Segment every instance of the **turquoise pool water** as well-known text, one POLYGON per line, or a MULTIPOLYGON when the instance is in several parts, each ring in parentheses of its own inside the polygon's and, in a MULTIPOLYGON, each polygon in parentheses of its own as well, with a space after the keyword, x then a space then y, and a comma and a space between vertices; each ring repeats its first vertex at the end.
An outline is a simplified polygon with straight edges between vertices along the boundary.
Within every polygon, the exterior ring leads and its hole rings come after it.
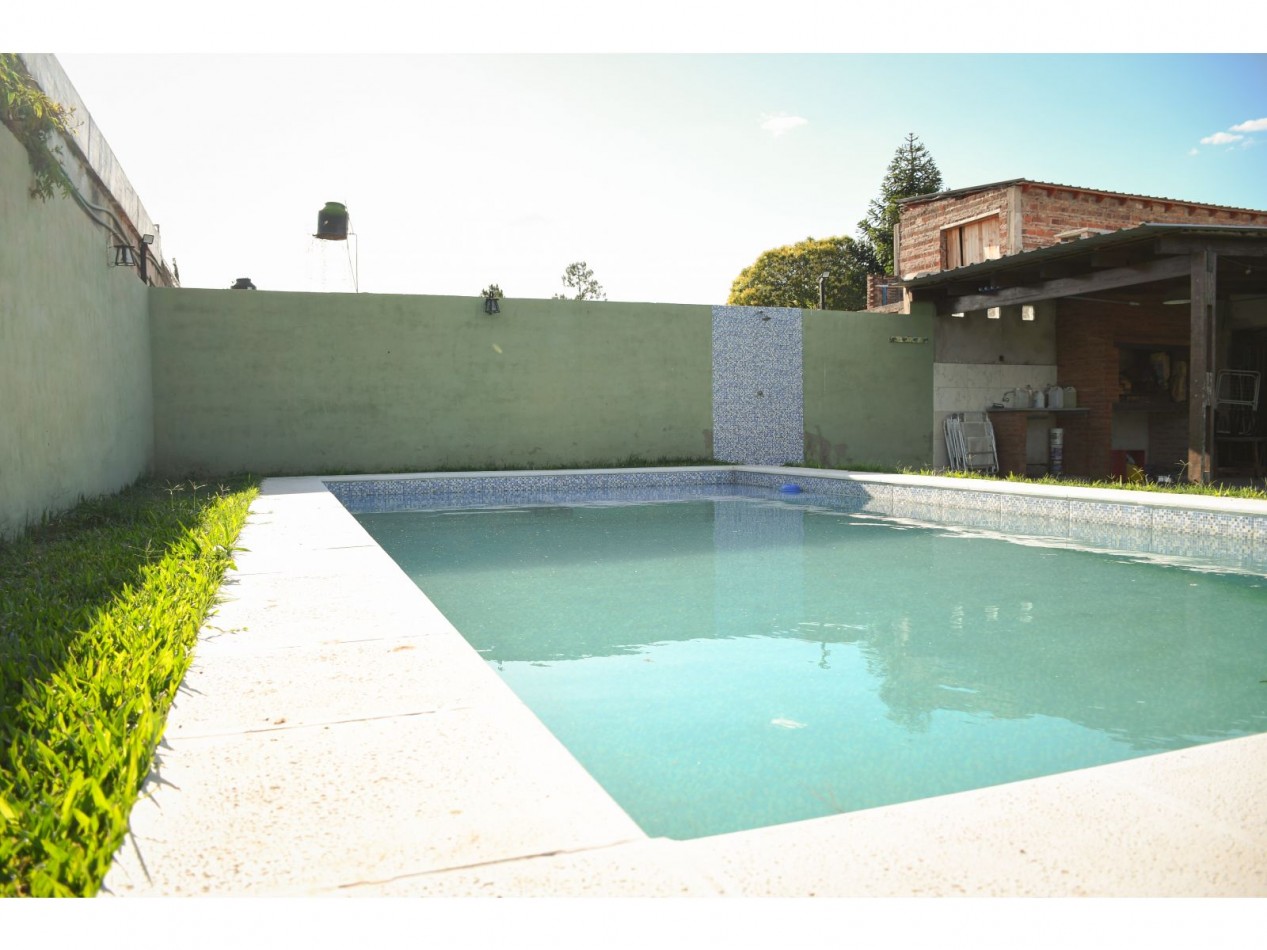
POLYGON ((539 717, 650 836, 690 838, 845 812, 1060 772, 1267 730, 1267 577, 1204 565, 1071 549, 1066 545, 848 514, 804 497, 786 500, 767 493, 661 503, 477 508, 364 514, 356 517, 539 717))

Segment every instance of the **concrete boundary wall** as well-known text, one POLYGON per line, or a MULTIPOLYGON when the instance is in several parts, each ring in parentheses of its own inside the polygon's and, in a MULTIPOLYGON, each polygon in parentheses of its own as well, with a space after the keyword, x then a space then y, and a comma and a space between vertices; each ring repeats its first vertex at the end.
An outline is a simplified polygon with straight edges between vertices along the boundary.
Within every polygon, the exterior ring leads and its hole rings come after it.
POLYGON ((500 314, 487 315, 479 298, 156 289, 151 290, 157 469, 161 474, 252 472, 293 474, 338 471, 366 472, 518 465, 542 467, 626 459, 707 458, 712 454, 710 307, 545 300, 502 300, 500 314))
POLYGON ((131 268, 112 268, 109 238, 70 199, 59 196, 44 202, 30 198, 31 173, 26 151, 5 126, 0 128, 0 321, 0 538, 14 536, 46 514, 70 507, 82 498, 118 491, 148 471, 153 455, 151 363, 146 286, 131 268))
POLYGON ((873 468, 926 467, 932 463, 933 369, 933 319, 926 314, 884 314, 803 310, 804 364, 804 459, 807 463, 836 468, 873 468))
POLYGON ((81 194, 87 199, 112 203, 135 233, 128 236, 137 242, 143 233, 155 236, 149 252, 158 263, 163 261, 162 237, 89 110, 55 56, 51 54, 20 54, 23 63, 39 87, 55 101, 73 110, 69 137, 61 137, 63 146, 62 165, 81 194))
POLYGON ((487 315, 479 298, 151 289, 156 465, 159 474, 376 472, 594 464, 629 459, 716 459, 747 464, 780 464, 808 459, 819 464, 926 465, 931 459, 932 321, 922 316, 606 302, 502 300, 500 314, 487 315))

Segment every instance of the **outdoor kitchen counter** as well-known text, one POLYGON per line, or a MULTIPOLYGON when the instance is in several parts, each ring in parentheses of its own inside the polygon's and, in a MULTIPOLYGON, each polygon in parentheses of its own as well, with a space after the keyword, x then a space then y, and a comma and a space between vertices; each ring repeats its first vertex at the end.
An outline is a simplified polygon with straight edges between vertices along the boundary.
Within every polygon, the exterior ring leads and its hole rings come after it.
POLYGON ((1046 434, 1040 439, 1030 432, 1030 418, 1047 416, 1063 417, 1058 426, 1065 429, 1063 472, 1077 475, 1082 465, 1072 469, 1070 455, 1069 422, 1079 422, 1089 414, 1088 408, 1056 409, 1035 409, 988 408, 988 412, 994 429, 1000 474, 1033 475, 1045 474, 1050 470, 1046 434))

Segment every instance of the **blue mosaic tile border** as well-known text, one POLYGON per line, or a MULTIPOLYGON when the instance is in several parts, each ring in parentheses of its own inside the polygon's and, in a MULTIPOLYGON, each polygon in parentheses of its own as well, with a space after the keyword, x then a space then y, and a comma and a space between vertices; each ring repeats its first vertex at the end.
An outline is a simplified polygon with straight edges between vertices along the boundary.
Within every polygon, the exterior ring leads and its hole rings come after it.
POLYGON ((1267 571, 1267 550, 1256 546, 1249 539, 1206 535, 1190 535, 1158 534, 1150 540, 1149 552, 1161 555, 1193 559, 1210 563, 1235 565, 1247 570, 1262 572, 1267 571))
POLYGON ((742 464, 775 465, 801 460, 804 454, 802 312, 797 308, 716 307, 712 308, 712 348, 713 457, 742 464))
POLYGON ((414 476, 324 481, 331 493, 353 513, 480 505, 554 504, 684 500, 710 496, 764 498, 808 505, 827 504, 840 510, 1068 541, 1102 549, 1210 559, 1259 571, 1267 571, 1267 515, 1199 510, 1160 505, 1122 503, 868 481, 865 477, 834 477, 789 470, 786 474, 720 467, 715 468, 579 473, 495 473, 465 476, 414 476), (795 483, 803 493, 787 495, 778 490, 795 483))
POLYGON ((478 498, 485 496, 521 497, 528 494, 556 496, 560 493, 590 493, 610 490, 724 485, 733 483, 733 469, 718 467, 707 469, 687 469, 655 472, 637 471, 611 471, 591 473, 512 473, 462 476, 428 475, 347 480, 329 479, 324 481, 325 486, 345 506, 355 505, 365 500, 395 499, 405 501, 424 500, 439 496, 478 498))
POLYGON ((998 508, 969 507, 952 501, 942 506, 940 520, 943 523, 999 533, 1003 530, 1004 517, 998 508))
POLYGON ((1248 515, 1222 514, 1212 517, 1207 513, 1166 508, 1168 509, 1152 509, 1152 524, 1154 531, 1161 533, 1189 533, 1210 534, 1228 538, 1241 538, 1252 541, 1255 529, 1255 522, 1263 522, 1263 519, 1248 515), (1205 517, 1193 517, 1196 515, 1205 515, 1205 517))
POLYGON ((608 504, 622 505, 746 497, 765 499, 769 497, 768 492, 743 486, 717 485, 713 486, 612 488, 581 492, 576 491, 520 492, 440 493, 410 496, 362 497, 342 503, 354 514, 430 510, 578 505, 589 506, 608 504))
POLYGON ((735 484, 778 490, 787 484, 795 484, 808 494, 830 499, 835 502, 844 502, 861 509, 876 496, 877 491, 882 491, 887 501, 890 486, 867 484, 855 480, 817 476, 806 476, 799 473, 786 475, 747 471, 740 469, 735 471, 735 484))
POLYGON ((942 510, 948 501, 955 500, 952 494, 937 489, 915 486, 894 486, 890 514, 894 517, 925 521, 941 521, 942 510))

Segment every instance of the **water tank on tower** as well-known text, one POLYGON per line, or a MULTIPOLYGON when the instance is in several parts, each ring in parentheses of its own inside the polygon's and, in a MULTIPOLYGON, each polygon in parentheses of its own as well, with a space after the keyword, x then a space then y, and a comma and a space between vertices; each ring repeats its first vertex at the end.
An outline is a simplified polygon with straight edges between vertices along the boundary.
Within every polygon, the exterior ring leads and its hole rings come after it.
POLYGON ((314 237, 324 240, 340 241, 347 239, 349 215, 345 205, 338 202, 327 202, 318 214, 318 229, 314 237))
POLYGON ((311 235, 307 254, 308 272, 307 290, 321 292, 359 292, 358 270, 359 242, 355 231, 351 230, 348 208, 342 202, 326 202, 318 213, 317 232, 311 235))

